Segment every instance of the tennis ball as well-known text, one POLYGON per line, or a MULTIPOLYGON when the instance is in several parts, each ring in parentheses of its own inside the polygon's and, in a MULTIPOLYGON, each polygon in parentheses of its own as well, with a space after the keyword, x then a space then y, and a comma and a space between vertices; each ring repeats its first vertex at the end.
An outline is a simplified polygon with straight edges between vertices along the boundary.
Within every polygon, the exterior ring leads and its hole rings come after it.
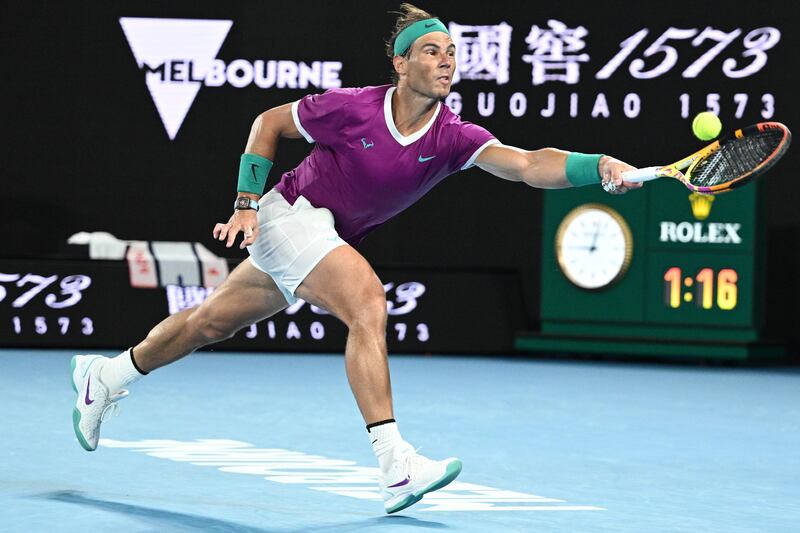
POLYGON ((706 111, 696 115, 692 123, 692 131, 697 138, 704 141, 708 141, 714 139, 720 134, 722 127, 721 121, 716 114, 706 111))

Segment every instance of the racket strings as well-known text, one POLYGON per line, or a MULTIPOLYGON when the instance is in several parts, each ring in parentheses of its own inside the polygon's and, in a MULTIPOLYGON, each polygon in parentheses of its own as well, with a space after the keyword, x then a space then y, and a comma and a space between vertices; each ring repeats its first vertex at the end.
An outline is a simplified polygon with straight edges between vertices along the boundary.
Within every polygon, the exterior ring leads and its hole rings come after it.
POLYGON ((723 145, 715 152, 697 163, 691 171, 689 178, 690 183, 699 186, 711 186, 732 181, 753 171, 763 162, 769 158, 780 144, 783 137, 783 132, 778 130, 768 130, 757 134, 731 140, 723 145))

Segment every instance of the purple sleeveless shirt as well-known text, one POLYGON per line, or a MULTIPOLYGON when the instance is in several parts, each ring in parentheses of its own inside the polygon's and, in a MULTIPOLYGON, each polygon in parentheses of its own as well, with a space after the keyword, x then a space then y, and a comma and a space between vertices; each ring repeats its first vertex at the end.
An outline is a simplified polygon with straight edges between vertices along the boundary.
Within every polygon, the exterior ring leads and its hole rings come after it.
POLYGON ((472 166, 483 148, 499 142, 484 128, 462 120, 440 102, 432 119, 420 130, 409 136, 403 136, 396 130, 391 111, 391 99, 395 87, 386 85, 375 87, 331 89, 324 93, 306 96, 292 105, 292 113, 296 127, 308 142, 316 143, 312 151, 294 170, 284 173, 276 188, 291 205, 302 194, 313 206, 327 208, 333 213, 336 229, 342 239, 353 245, 361 241, 366 234, 411 205, 447 176, 472 166))

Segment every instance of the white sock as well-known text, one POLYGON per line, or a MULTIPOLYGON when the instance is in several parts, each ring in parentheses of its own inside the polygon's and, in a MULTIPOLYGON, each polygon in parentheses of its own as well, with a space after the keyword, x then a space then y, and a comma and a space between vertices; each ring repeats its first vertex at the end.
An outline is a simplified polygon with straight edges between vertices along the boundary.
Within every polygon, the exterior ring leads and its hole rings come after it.
POLYGON ((103 361, 103 365, 99 371, 99 378, 109 390, 111 394, 140 379, 144 375, 134 366, 130 348, 117 356, 103 361))
POLYGON ((378 459, 379 465, 382 471, 386 472, 393 459, 392 452, 396 446, 404 442, 399 432, 398 427, 396 422, 389 422, 369 428, 369 437, 372 444, 374 453, 378 459))

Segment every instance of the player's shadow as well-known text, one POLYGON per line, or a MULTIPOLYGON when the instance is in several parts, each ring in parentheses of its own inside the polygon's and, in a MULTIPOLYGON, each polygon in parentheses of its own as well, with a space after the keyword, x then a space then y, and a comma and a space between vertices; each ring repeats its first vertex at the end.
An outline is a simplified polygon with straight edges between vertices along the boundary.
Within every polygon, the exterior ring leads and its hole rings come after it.
POLYGON ((274 533, 274 531, 235 523, 203 516, 169 511, 160 509, 104 500, 90 497, 76 491, 57 491, 37 495, 37 497, 61 502, 82 505, 134 517, 157 525, 159 530, 178 531, 210 531, 228 533, 274 533))
MULTIPOLYGON (((106 511, 122 514, 155 524, 160 530, 179 531, 213 531, 217 533, 289 533, 296 530, 268 530, 204 516, 168 511, 161 509, 111 501, 90 497, 80 492, 66 490, 39 494, 34 497, 55 501, 87 506, 106 511)), ((310 527, 305 527, 296 531, 306 533, 320 533, 346 530, 351 531, 378 526, 390 529, 402 528, 449 529, 448 525, 437 522, 427 521, 400 515, 376 517, 364 520, 310 527)))
POLYGON ((379 527, 383 530, 392 531, 407 531, 411 528, 434 529, 450 529, 450 526, 439 522, 420 520, 412 517, 400 515, 393 515, 389 516, 382 516, 359 521, 351 521, 315 527, 305 528, 301 530, 297 530, 297 533, 319 533, 345 531, 357 531, 361 529, 374 528, 379 527))
POLYGON ((393 515, 389 516, 385 516, 377 517, 371 520, 371 523, 383 526, 390 525, 394 526, 413 527, 431 529, 450 529, 449 525, 438 522, 422 520, 407 516, 397 515, 393 515))

